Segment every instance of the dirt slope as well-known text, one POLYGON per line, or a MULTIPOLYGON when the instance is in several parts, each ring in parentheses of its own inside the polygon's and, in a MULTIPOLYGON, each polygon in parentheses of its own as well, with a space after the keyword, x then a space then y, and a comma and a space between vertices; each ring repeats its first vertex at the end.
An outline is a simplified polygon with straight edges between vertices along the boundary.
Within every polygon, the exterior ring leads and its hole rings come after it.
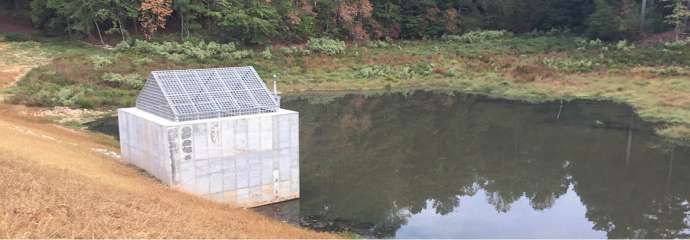
POLYGON ((124 165, 117 160, 102 153, 105 149, 116 150, 104 143, 104 138, 16 115, 24 109, 18 106, 0 105, 0 203, 0 237, 19 238, 96 237, 156 238, 160 237, 245 238, 327 238, 333 235, 316 233, 273 221, 250 211, 209 201, 169 189, 132 167, 124 165))
POLYGON ((105 143, 106 139, 37 120, 25 118, 16 114, 24 109, 19 106, 0 105, 0 203, 0 237, 20 238, 91 237, 124 237, 147 238, 151 237, 256 238, 270 237, 275 238, 323 238, 332 236, 300 229, 265 218, 250 211, 208 201, 169 189, 132 167, 124 165, 117 160, 102 153, 105 150, 117 151, 105 143))

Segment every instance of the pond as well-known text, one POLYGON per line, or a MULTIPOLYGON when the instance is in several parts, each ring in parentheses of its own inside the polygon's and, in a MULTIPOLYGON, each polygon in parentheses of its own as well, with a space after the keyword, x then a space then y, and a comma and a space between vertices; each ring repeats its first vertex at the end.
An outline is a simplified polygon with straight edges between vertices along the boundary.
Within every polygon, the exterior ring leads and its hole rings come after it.
POLYGON ((643 122, 625 105, 584 101, 533 104, 505 101, 470 95, 417 92, 409 94, 384 94, 375 96, 347 95, 330 99, 317 96, 288 97, 282 106, 301 113, 301 200, 257 208, 261 213, 286 221, 319 230, 355 232, 366 237, 394 238, 539 238, 544 237, 595 238, 690 237, 690 149, 669 144, 654 135, 651 126, 643 122))
MULTIPOLYGON (((413 93, 353 94, 338 96, 309 95, 284 97, 283 107, 300 112, 300 135, 301 199, 257 208, 258 212, 277 219, 317 230, 351 232, 367 237, 388 238, 652 238, 690 238, 690 148, 670 144, 655 135, 651 125, 640 120, 628 106, 602 102, 580 101, 533 104, 493 99, 479 96, 418 91, 413 93)), ((114 133, 116 128, 108 127, 108 122, 97 122, 92 125, 96 129, 114 133)))

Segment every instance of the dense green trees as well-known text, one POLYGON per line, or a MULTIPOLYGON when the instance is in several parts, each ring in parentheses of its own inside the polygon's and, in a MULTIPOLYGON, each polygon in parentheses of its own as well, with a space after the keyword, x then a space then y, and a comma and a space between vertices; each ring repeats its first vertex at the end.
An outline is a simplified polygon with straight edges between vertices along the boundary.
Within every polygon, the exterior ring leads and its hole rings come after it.
MULTIPOLYGON (((415 1, 391 0, 172 0, 172 15, 167 17, 167 32, 176 32, 183 38, 194 37, 241 41, 249 43, 263 43, 269 41, 304 41, 311 37, 326 35, 351 40, 398 38, 412 39, 431 38, 478 29, 503 29, 515 32, 528 32, 536 30, 566 29, 604 39, 636 38, 643 35, 642 31, 657 32, 676 29, 680 36, 686 29, 689 3, 685 0, 491 0, 423 0, 415 1)), ((15 0, 0 6, 7 9, 23 8, 30 10, 35 26, 55 34, 77 34, 97 36, 106 32, 119 34, 124 38, 130 32, 143 33, 141 17, 145 12, 141 11, 142 0, 76 0, 72 1, 50 0, 15 0)))

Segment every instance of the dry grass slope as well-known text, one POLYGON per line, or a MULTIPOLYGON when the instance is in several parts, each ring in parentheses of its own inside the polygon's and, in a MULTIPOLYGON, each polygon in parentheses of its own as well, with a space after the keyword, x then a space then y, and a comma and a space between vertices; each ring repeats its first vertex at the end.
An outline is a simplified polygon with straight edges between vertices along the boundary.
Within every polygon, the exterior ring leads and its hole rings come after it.
POLYGON ((326 238, 331 238, 336 236, 301 229, 266 218, 250 211, 212 202, 167 188, 133 168, 120 163, 99 153, 93 149, 114 149, 106 144, 103 138, 75 131, 35 120, 26 119, 15 114, 23 109, 17 106, 0 105, 0 131, 3 136, 0 140, 0 216, 0 238, 122 238, 326 238))

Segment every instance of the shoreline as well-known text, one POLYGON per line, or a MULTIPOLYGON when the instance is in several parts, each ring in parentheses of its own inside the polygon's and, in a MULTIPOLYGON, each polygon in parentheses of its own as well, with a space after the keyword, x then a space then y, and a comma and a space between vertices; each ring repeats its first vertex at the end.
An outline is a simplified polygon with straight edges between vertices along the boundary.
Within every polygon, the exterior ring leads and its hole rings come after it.
POLYGON ((580 96, 568 95, 564 96, 546 95, 540 98, 536 98, 528 95, 513 95, 495 94, 479 91, 469 91, 465 89, 450 87, 443 88, 437 87, 418 87, 416 88, 379 89, 351 90, 325 90, 321 89, 302 91, 287 91, 282 93, 284 97, 318 96, 327 99, 335 98, 350 94, 361 94, 366 96, 390 93, 411 93, 417 91, 426 91, 450 94, 458 94, 475 95, 503 101, 521 102, 531 104, 542 104, 551 102, 564 101, 568 102, 573 101, 609 102, 629 106, 638 117, 644 121, 653 125, 656 134, 675 144, 690 146, 690 122, 686 123, 681 121, 667 121, 664 115, 656 115, 642 114, 645 110, 628 101, 607 96, 580 96))

